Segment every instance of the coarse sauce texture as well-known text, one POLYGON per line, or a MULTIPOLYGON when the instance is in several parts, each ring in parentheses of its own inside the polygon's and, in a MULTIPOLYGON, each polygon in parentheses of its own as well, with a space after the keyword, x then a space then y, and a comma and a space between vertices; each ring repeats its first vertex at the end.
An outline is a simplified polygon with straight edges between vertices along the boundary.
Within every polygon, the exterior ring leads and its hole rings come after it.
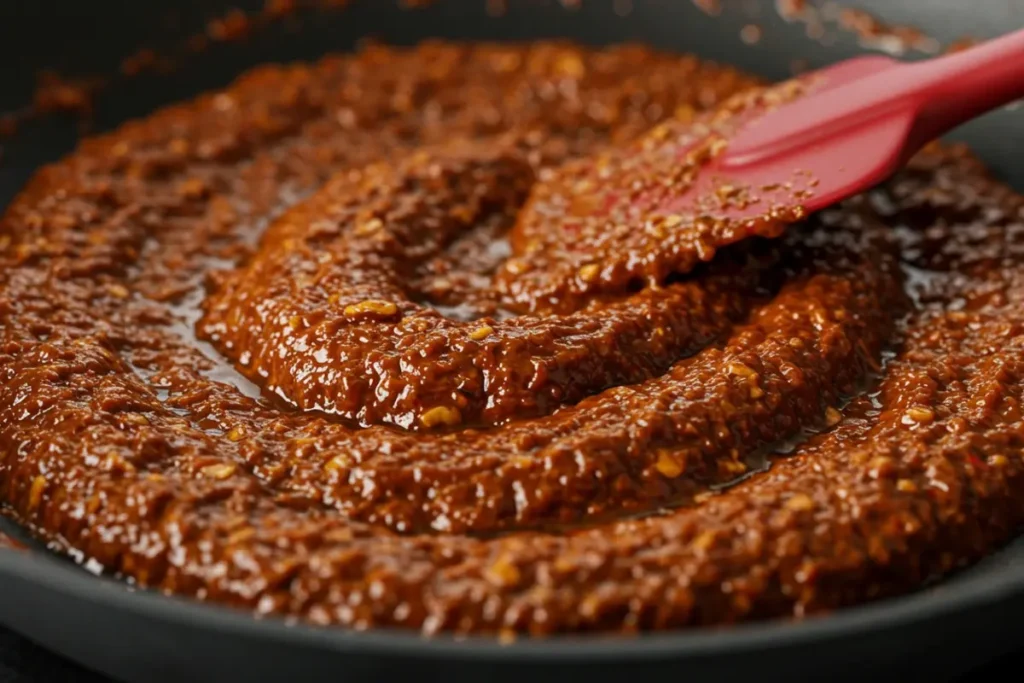
POLYGON ((508 635, 590 631, 631 632, 810 614, 914 589, 986 554, 1012 537, 1023 522, 1024 202, 961 148, 929 148, 884 187, 803 221, 797 206, 766 206, 764 219, 743 225, 666 211, 744 115, 799 93, 796 85, 767 88, 732 69, 632 45, 598 49, 543 42, 521 46, 426 44, 408 50, 376 47, 306 65, 260 67, 227 88, 84 142, 73 155, 40 171, 0 221, 0 498, 7 512, 56 548, 152 588, 322 624, 508 635))

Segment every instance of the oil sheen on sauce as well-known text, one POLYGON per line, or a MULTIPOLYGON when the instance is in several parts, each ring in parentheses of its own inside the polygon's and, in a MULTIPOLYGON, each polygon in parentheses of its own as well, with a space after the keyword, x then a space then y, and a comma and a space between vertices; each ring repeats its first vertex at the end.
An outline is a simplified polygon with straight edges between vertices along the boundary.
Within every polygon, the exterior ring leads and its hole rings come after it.
POLYGON ((729 125, 746 111, 794 92, 762 85, 736 70, 634 45, 595 49, 541 41, 521 46, 429 44, 401 50, 377 46, 307 65, 261 67, 229 87, 87 141, 67 159, 40 171, 0 219, 0 498, 16 518, 62 552, 144 586, 319 624, 507 635, 662 630, 814 613, 908 591, 983 556, 1013 536, 1024 518, 1021 401, 1024 360, 1024 202, 961 148, 928 148, 885 187, 805 220, 783 209, 744 226, 660 210, 728 140, 729 125))

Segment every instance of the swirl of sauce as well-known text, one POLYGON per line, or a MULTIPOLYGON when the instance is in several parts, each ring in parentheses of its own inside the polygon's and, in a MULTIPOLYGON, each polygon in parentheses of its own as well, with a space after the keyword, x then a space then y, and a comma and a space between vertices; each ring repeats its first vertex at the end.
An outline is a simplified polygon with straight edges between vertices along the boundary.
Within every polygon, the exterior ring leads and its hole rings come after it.
POLYGON ((409 51, 376 47, 309 66, 266 67, 222 91, 169 109, 83 144, 74 155, 39 172, 0 222, 0 501, 39 536, 147 586, 325 624, 495 633, 660 629, 809 613, 912 589, 1007 540, 1024 519, 1021 396, 1024 350, 1024 200, 993 180, 964 150, 929 149, 888 186, 804 221, 798 210, 774 207, 761 220, 739 224, 674 213, 667 208, 750 110, 798 92, 790 85, 767 89, 729 69, 636 47, 594 49, 542 42, 531 46, 424 45, 409 51))

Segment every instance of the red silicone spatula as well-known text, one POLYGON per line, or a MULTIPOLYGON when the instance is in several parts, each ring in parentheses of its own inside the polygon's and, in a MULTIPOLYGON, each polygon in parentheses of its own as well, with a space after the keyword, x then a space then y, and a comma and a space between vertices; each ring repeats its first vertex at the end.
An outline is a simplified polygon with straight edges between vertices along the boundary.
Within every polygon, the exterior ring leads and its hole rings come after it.
MULTIPOLYGON (((1024 96, 1024 29, 958 53, 909 64, 879 56, 852 59, 810 75, 810 92, 745 124, 718 157, 711 161, 687 195, 692 198, 711 191, 723 183, 750 188, 771 188, 795 176, 812 179, 799 203, 808 211, 815 211, 872 187, 898 169, 927 142, 979 115, 1024 96)), ((765 214, 763 200, 752 204, 722 207, 730 219, 743 218, 765 214)), ((684 211, 688 199, 684 196, 676 207, 684 211)), ((774 202, 768 191, 762 199, 774 202)))

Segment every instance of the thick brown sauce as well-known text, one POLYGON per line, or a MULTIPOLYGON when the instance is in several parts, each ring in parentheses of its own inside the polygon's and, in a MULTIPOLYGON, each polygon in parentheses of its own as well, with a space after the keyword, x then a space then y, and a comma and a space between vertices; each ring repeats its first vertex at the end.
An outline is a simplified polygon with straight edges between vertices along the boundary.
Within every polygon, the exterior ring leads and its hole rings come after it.
POLYGON ((259 68, 229 88, 86 142, 68 159, 40 171, 0 221, 0 499, 47 540, 146 586, 324 624, 503 634, 664 629, 818 612, 915 588, 1005 543, 1023 521, 1024 228, 1021 197, 995 181, 964 150, 929 149, 886 187, 782 231, 798 214, 784 211, 748 226, 662 212, 749 104, 780 96, 735 71, 637 47, 589 50, 561 44, 463 47, 434 44, 411 50, 373 49, 313 65, 259 68), (719 114, 701 115, 742 90, 719 114))

